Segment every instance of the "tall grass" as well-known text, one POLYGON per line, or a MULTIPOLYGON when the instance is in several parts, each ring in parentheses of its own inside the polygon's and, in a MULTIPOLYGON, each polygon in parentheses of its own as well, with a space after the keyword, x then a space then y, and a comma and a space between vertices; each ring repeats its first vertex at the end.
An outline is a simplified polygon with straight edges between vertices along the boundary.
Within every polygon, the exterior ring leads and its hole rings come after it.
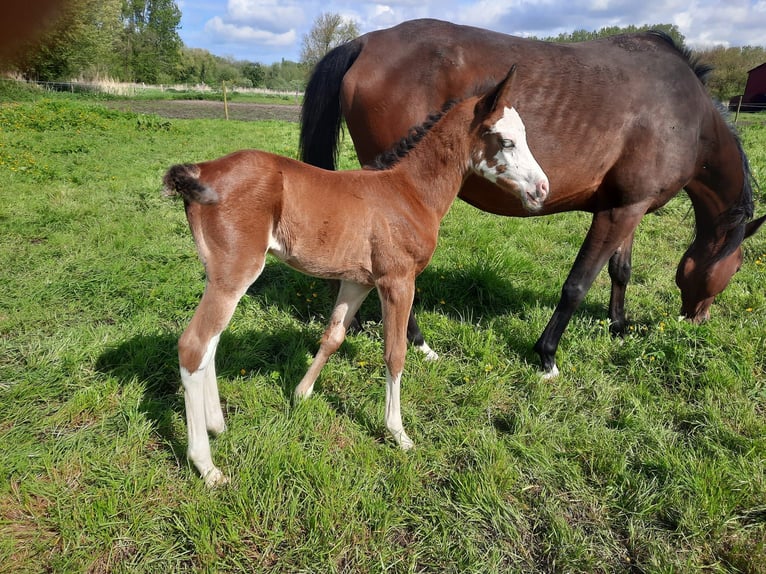
MULTIPOLYGON (((86 102, 55 98, 0 106, 0 261, 3 271, 0 313, 0 572, 766 572, 766 234, 750 239, 741 271, 714 305, 712 322, 697 326, 678 321, 679 296, 673 281, 675 265, 693 236, 689 202, 684 195, 641 224, 628 300, 631 323, 625 338, 610 337, 605 319, 609 280, 602 274, 564 337, 559 354, 560 378, 543 383, 531 347, 547 321, 590 220, 584 213, 522 220, 494 217, 457 202, 444 223, 434 262, 418 280, 417 312, 429 342, 442 356, 435 364, 409 352, 403 384, 403 417, 417 448, 401 453, 388 438, 382 423, 384 388, 380 316, 374 296, 364 307, 365 332, 351 336, 323 371, 312 400, 293 408, 288 397, 314 351, 333 301, 324 284, 272 262, 241 303, 217 353, 220 382, 229 431, 213 441, 214 457, 232 479, 230 487, 208 492, 185 459, 185 422, 174 347, 202 294, 203 276, 180 205, 160 196, 160 176, 171 163, 211 158, 245 146, 296 156, 297 126, 288 123, 173 120, 117 112, 86 102)), ((753 125, 743 131, 755 173, 766 182, 766 131, 753 125)), ((353 167, 353 153, 346 139, 342 165, 353 167)))

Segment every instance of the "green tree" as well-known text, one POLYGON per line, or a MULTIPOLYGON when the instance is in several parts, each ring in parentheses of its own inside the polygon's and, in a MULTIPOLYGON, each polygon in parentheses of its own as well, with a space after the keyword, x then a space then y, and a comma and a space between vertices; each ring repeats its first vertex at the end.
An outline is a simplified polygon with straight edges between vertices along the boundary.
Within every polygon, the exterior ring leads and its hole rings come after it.
POLYGON ((264 82, 266 88, 273 90, 284 91, 299 91, 303 89, 305 82, 305 67, 301 64, 283 59, 282 62, 273 64, 267 68, 264 82))
POLYGON ((638 26, 632 25, 621 27, 616 26, 604 27, 599 30, 590 31, 582 29, 576 30, 571 33, 562 33, 555 37, 544 38, 548 41, 561 42, 578 42, 613 36, 621 34, 644 32, 650 30, 659 30, 667 33, 678 45, 684 45, 685 38, 676 25, 670 24, 655 24, 638 26))
POLYGON ((241 72, 244 77, 250 81, 253 87, 261 87, 265 85, 265 80, 266 74, 264 68, 260 63, 256 63, 245 61, 241 66, 241 72))
POLYGON ((114 55, 119 36, 120 9, 122 0, 70 0, 62 5, 61 11, 55 25, 33 44, 28 45, 14 63, 14 67, 28 77, 45 81, 60 80, 67 80, 77 76, 88 78, 109 75, 115 62, 114 55))
POLYGON ((181 48, 183 44, 177 32, 181 17, 181 12, 174 0, 124 0, 122 10, 123 32, 122 38, 123 78, 143 82, 153 83, 172 81, 178 74, 181 63, 181 48))
POLYGON ((704 61, 713 65, 714 69, 708 82, 708 88, 712 95, 723 102, 728 102, 730 98, 743 94, 747 80, 748 71, 766 61, 766 50, 762 47, 756 47, 750 46, 725 48, 719 47, 698 51, 697 55, 704 61))
POLYGON ((316 18, 312 27, 308 34, 304 35, 301 53, 301 63, 309 70, 313 69, 316 63, 330 50, 342 44, 359 36, 359 28, 355 21, 346 19, 338 14, 323 13, 316 18))

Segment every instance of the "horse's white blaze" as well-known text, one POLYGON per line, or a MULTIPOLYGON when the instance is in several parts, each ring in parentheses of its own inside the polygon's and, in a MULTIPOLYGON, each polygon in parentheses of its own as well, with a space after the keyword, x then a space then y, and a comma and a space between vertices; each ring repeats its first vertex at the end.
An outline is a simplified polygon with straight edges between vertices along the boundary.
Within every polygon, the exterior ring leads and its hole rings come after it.
POLYGON ((403 427, 400 404, 401 372, 392 375, 388 369, 386 371, 386 397, 385 420, 386 427, 390 431, 398 445, 404 450, 409 450, 414 446, 414 442, 407 435, 403 427))
POLYGON ((492 128, 490 133, 498 134, 504 141, 509 141, 514 144, 509 147, 501 147, 490 161, 483 157, 476 168, 485 178, 495 183, 500 179, 509 180, 520 189, 520 198, 527 209, 539 209, 547 193, 548 185, 548 178, 532 153, 527 143, 525 126, 518 112, 513 108, 505 107, 503 116, 492 128))

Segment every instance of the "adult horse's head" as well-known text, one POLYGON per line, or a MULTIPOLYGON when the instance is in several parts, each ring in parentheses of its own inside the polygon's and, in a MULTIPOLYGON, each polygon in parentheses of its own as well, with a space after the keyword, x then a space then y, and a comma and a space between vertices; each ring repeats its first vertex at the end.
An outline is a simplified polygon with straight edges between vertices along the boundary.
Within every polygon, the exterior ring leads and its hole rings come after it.
POLYGON ((742 223, 729 232, 727 241, 734 246, 720 250, 725 254, 710 258, 710 253, 717 247, 708 241, 697 238, 684 255, 677 269, 676 282, 681 291, 682 305, 681 312, 688 319, 699 324, 709 318, 709 309, 716 295, 724 290, 732 277, 739 269, 743 261, 742 241, 756 232, 766 219, 766 215, 747 223, 742 223))
POLYGON ((481 143, 472 153, 471 167, 477 174, 504 189, 519 196, 524 208, 531 212, 539 211, 549 193, 549 182, 548 178, 534 157, 527 143, 525 126, 520 116, 512 104, 511 98, 516 66, 514 65, 505 78, 498 86, 481 97, 476 105, 475 114, 477 121, 476 129, 481 143))

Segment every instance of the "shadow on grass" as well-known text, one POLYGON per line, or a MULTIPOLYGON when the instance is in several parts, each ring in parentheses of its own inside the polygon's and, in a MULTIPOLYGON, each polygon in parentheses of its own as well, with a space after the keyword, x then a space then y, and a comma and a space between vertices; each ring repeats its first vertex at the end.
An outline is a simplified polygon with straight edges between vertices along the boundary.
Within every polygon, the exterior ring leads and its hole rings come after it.
MULTIPOLYGON (((479 265, 471 265, 463 268, 445 271, 427 267, 415 281, 420 293, 416 297, 416 310, 439 313, 458 321, 470 316, 477 322, 500 314, 527 315, 530 309, 539 306, 553 308, 558 304, 562 285, 550 285, 541 290, 534 290, 519 285, 520 281, 510 269, 507 275, 479 265)), ((305 321, 318 318, 314 314, 303 312, 302 307, 289 297, 291 293, 305 291, 308 282, 321 294, 317 304, 321 305, 320 312, 327 318, 331 313, 334 296, 326 281, 308 277, 282 264, 271 261, 266 266, 260 278, 247 290, 250 295, 264 298, 282 308, 291 308, 298 319, 305 321)), ((363 304, 361 311, 363 321, 381 322, 380 303, 374 290, 363 304)), ((606 305, 588 302, 587 298, 575 313, 596 318, 607 318, 606 305)))
MULTIPOLYGON (((107 349, 97 358, 96 367, 98 371, 116 378, 121 385, 140 384, 145 388, 139 409, 154 425, 158 434, 176 457, 183 461, 185 456, 186 438, 178 434, 174 422, 178 416, 185 418, 183 396, 180 392, 180 379, 177 355, 177 342, 180 332, 136 336, 107 349)), ((308 329, 288 329, 267 333, 252 331, 234 334, 223 332, 216 355, 216 369, 219 380, 237 378, 244 366, 249 371, 263 373, 279 372, 280 376, 272 380, 274 385, 279 387, 286 401, 290 401, 295 387, 305 373, 307 352, 313 355, 317 349, 316 333, 308 329)), ((351 361, 358 354, 353 340, 347 340, 337 353, 351 361)))
MULTIPOLYGON (((184 457, 185 437, 178 437, 173 423, 176 416, 184 416, 183 396, 179 393, 180 379, 178 371, 177 348, 179 332, 135 336, 104 351, 97 361, 97 370, 117 378, 122 384, 140 383, 146 388, 140 409, 154 423, 159 434, 177 457, 184 457)), ((471 268, 449 272, 427 269, 417 280, 422 292, 416 302, 416 309, 439 313, 458 321, 470 316, 473 322, 501 314, 527 315, 530 308, 540 305, 553 308, 559 300, 552 295, 558 293, 558 288, 551 287, 543 295, 513 283, 511 279, 500 275, 491 269, 471 268), (449 298, 449 305, 441 305, 439 297, 449 298)), ((241 369, 264 373, 279 373, 273 384, 279 385, 286 400, 291 400, 293 390, 305 373, 307 353, 313 355, 317 349, 316 332, 310 329, 286 328, 281 330, 267 333, 252 331, 233 334, 227 331, 222 334, 216 358, 217 375, 221 378, 235 378, 241 375, 241 369)), ((249 295, 288 310, 302 322, 330 316, 334 295, 326 282, 304 276, 281 264, 270 262, 257 282, 248 291, 249 295), (296 304, 296 293, 314 290, 318 294, 309 307, 296 304)), ((534 341, 506 335, 509 351, 528 360, 537 360, 532 348, 534 341)), ((381 316, 378 298, 373 292, 362 308, 363 320, 380 322, 381 316)), ((338 412, 353 418, 361 416, 337 397, 328 396, 327 400, 338 412)), ((337 353, 351 361, 358 354, 352 337, 346 341, 337 353)), ((602 306, 584 304, 578 312, 603 317, 607 312, 602 306)), ((376 421, 357 420, 364 428, 379 429, 376 421)), ((513 426, 511 421, 497 421, 500 427, 513 426)), ((316 389, 321 393, 321 380, 316 389)))

